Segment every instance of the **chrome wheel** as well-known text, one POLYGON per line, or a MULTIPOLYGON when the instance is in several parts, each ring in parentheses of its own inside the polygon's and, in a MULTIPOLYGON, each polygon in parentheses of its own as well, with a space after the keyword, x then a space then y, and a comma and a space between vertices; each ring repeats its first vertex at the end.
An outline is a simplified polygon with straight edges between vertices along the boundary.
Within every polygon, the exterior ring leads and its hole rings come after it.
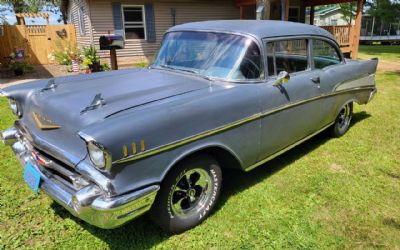
POLYGON ((172 188, 173 192, 170 201, 171 208, 174 215, 181 217, 189 216, 200 211, 206 204, 207 200, 210 198, 211 192, 212 179, 210 175, 206 170, 200 168, 196 168, 190 170, 186 172, 179 178, 177 182, 172 188))
POLYGON ((340 130, 347 129, 347 128, 350 124, 350 123, 352 116, 352 110, 350 102, 349 104, 347 104, 343 107, 338 116, 338 122, 339 128, 340 130))

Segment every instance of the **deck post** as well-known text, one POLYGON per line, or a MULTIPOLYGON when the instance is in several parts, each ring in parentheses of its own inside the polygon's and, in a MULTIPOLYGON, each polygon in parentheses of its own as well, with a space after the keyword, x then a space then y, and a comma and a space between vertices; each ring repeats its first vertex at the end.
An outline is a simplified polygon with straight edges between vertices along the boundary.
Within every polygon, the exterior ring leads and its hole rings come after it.
POLYGON ((310 25, 314 25, 315 11, 315 6, 311 6, 310 13, 310 25))
POLYGON ((363 0, 357 0, 357 12, 356 16, 354 32, 354 36, 352 48, 352 53, 351 57, 356 60, 358 56, 359 42, 361 28, 361 24, 363 5, 363 0))
POLYGON ((281 20, 284 21, 288 21, 289 17, 289 0, 281 0, 281 20))
POLYGON ((285 21, 288 21, 289 19, 289 14, 290 0, 285 0, 285 21))

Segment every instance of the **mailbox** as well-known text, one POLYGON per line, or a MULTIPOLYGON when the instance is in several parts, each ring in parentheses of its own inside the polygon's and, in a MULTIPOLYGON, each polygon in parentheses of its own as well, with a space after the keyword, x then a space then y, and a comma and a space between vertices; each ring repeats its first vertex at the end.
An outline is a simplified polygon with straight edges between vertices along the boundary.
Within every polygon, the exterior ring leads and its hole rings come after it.
POLYGON ((123 36, 117 35, 107 35, 105 36, 100 36, 99 40, 100 46, 100 50, 123 49, 124 49, 125 45, 125 42, 123 36))

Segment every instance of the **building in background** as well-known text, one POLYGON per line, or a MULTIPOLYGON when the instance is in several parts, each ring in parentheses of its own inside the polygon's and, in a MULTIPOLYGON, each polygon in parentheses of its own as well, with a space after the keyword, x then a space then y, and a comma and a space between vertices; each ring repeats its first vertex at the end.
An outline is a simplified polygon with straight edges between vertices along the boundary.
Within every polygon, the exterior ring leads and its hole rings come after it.
MULTIPOLYGON (((189 22, 209 20, 228 19, 240 19, 240 10, 236 5, 234 0, 182 0, 173 2, 164 0, 144 1, 130 1, 124 0, 120 1, 110 0, 63 0, 63 4, 67 10, 67 22, 75 24, 78 46, 89 46, 93 44, 98 48, 100 36, 110 34, 122 34, 126 40, 125 49, 117 50, 117 55, 119 64, 131 64, 135 62, 147 61, 151 60, 159 46, 163 35, 167 29, 175 25, 189 22)), ((99 51, 102 57, 108 57, 108 51, 99 51)))
MULTIPOLYGON (((118 60, 120 64, 142 61, 150 61, 159 46, 165 31, 175 25, 189 22, 209 20, 238 19, 258 19, 283 20, 306 23, 306 10, 309 9, 309 23, 319 25, 313 22, 316 16, 323 18, 327 17, 332 25, 326 27, 323 23, 319 24, 332 33, 338 41, 343 52, 348 56, 357 57, 362 12, 363 0, 212 0, 146 0, 61 0, 62 11, 67 17, 67 22, 75 24, 78 46, 87 46, 94 45, 98 48, 100 35, 121 34, 126 40, 125 48, 117 51, 118 60), (357 2, 357 8, 353 25, 342 26, 336 10, 317 13, 315 7, 323 5, 334 5, 345 2, 357 2), (336 19, 336 25, 332 24, 336 19)), ((108 57, 108 51, 99 52, 103 58, 108 57)))
MULTIPOLYGON (((343 15, 340 10, 340 7, 336 5, 332 5, 321 9, 315 10, 314 19, 314 25, 321 26, 332 26, 349 25, 349 24, 345 19, 343 15)), ((310 11, 309 8, 306 12, 306 16, 305 19, 306 23, 310 23, 310 11)), ((352 20, 351 24, 354 25, 355 21, 356 20, 352 20)))

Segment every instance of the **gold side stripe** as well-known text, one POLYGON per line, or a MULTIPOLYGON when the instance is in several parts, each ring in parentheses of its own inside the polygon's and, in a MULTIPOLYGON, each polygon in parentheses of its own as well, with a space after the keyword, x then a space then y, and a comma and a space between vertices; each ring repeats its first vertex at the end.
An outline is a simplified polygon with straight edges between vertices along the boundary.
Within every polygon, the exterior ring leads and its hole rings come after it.
POLYGON ((259 166, 286 152, 300 144, 306 141, 312 137, 320 133, 321 132, 334 124, 334 123, 335 122, 331 123, 319 130, 300 140, 295 143, 290 145, 264 159, 260 161, 245 169, 245 171, 249 171, 259 166))
POLYGON ((168 144, 153 148, 145 152, 138 153, 137 155, 131 156, 121 159, 115 161, 112 163, 117 164, 124 163, 137 160, 175 148, 192 142, 201 139, 221 132, 244 124, 264 117, 281 111, 290 108, 304 104, 312 101, 341 94, 348 92, 364 90, 372 90, 376 88, 373 86, 369 86, 367 87, 361 87, 344 90, 339 91, 328 94, 321 95, 316 97, 282 106, 273 110, 265 112, 258 113, 238 121, 207 131, 200 133, 196 135, 179 140, 172 142, 168 144))
POLYGON ((34 112, 32 115, 36 124, 40 129, 44 130, 48 130, 61 128, 61 126, 57 125, 54 124, 54 125, 43 124, 40 120, 38 114, 34 112))

